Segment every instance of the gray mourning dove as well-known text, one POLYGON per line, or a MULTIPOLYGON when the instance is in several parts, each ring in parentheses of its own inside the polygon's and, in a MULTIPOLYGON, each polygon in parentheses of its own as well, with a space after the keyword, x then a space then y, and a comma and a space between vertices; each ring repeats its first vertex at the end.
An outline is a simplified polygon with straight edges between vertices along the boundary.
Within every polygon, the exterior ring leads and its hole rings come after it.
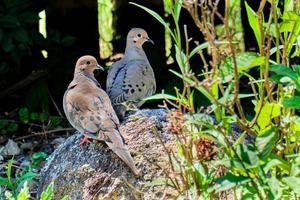
POLYGON ((137 108, 139 108, 144 102, 141 100, 144 98, 150 96, 155 93, 156 88, 156 84, 153 70, 142 47, 143 43, 147 41, 153 43, 153 42, 148 36, 147 32, 140 28, 134 28, 129 31, 127 38, 127 42, 124 57, 120 60, 114 63, 109 70, 108 73, 106 85, 107 92, 111 100, 113 106, 119 118, 123 118, 124 116, 129 104, 137 108))
POLYGON ((126 146, 123 138, 118 129, 119 125, 119 121, 108 96, 101 88, 99 83, 95 78, 93 72, 96 68, 103 69, 97 62, 95 58, 91 56, 84 56, 79 58, 76 64, 73 81, 69 85, 63 97, 63 103, 64 111, 68 120, 72 126, 88 138, 104 141, 114 153, 116 153, 132 170, 135 175, 140 175, 139 171, 136 167, 127 147, 126 146))

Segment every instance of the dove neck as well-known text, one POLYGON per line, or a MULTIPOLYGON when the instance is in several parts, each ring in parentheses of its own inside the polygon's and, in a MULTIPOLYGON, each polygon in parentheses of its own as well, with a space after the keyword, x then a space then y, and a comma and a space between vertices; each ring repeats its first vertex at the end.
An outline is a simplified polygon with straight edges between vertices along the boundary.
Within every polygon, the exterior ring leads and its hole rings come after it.
POLYGON ((133 44, 130 44, 126 46, 125 53, 125 59, 129 60, 140 59, 144 59, 146 56, 144 51, 143 48, 133 44))
POLYGON ((99 84, 94 75, 93 72, 89 72, 83 71, 85 72, 79 71, 81 72, 75 72, 74 77, 75 80, 81 82, 88 79, 89 80, 93 82, 97 85, 99 85, 99 84))

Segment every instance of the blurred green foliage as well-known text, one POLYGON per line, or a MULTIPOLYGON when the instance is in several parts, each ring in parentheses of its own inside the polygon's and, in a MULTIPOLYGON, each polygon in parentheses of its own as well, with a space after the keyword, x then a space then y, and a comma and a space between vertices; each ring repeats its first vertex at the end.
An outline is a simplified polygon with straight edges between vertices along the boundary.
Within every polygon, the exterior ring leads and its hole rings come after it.
POLYGON ((31 0, 3 0, 0 4, 0 51, 4 60, 0 60, 0 76, 5 75, 14 70, 18 71, 20 67, 22 59, 26 56, 31 54, 31 46, 41 43, 42 38, 38 32, 34 30, 35 24, 38 23, 39 18, 37 13, 31 12, 28 8, 33 5, 31 0))
MULTIPOLYGON (((4 177, 0 176, 0 187, 1 185, 4 189, 5 190, 9 189, 12 192, 8 194, 11 197, 17 199, 18 196, 20 192, 23 187, 24 183, 28 181, 33 179, 38 176, 38 174, 31 171, 23 171, 23 173, 13 175, 13 158, 8 162, 7 166, 6 177, 4 177)), ((1 199, 4 198, 5 193, 1 193, 0 196, 1 199)))
POLYGON ((112 55, 113 51, 113 47, 112 42, 115 35, 115 25, 116 17, 114 13, 116 9, 116 0, 99 0, 97 1, 98 5, 98 22, 99 40, 100 58, 105 59, 112 55))

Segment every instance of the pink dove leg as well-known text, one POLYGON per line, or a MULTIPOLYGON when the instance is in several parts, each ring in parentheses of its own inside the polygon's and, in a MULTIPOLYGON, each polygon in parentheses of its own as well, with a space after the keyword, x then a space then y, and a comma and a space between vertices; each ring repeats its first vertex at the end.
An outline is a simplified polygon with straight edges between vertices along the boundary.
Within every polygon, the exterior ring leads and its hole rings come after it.
POLYGON ((80 144, 80 145, 85 146, 83 145, 87 144, 91 143, 90 139, 88 137, 84 136, 85 137, 81 139, 80 144))

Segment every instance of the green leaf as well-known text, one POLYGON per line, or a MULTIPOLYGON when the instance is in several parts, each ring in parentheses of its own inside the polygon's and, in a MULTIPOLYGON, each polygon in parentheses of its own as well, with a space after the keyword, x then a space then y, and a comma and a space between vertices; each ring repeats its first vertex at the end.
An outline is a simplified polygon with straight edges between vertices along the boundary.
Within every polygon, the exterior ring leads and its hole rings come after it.
POLYGON ((30 180, 34 179, 36 177, 40 175, 38 174, 30 171, 24 174, 19 178, 16 181, 17 187, 16 189, 17 191, 22 190, 20 189, 24 187, 24 183, 25 183, 30 180))
POLYGON ((16 132, 18 129, 18 124, 16 123, 10 123, 6 130, 9 132, 16 132))
POLYGON ((300 177, 285 177, 281 179, 283 180, 282 181, 288 185, 295 193, 300 194, 300 177))
POLYGON ((189 59, 197 53, 204 49, 208 48, 209 47, 209 43, 207 42, 205 42, 197 46, 191 51, 189 55, 189 59))
POLYGON ((52 200, 52 198, 54 190, 54 184, 52 181, 48 186, 45 192, 44 190, 41 195, 41 200, 52 200))
POLYGON ((65 196, 60 200, 69 200, 69 198, 66 194, 66 196, 65 196))
POLYGON ((260 32, 258 16, 257 15, 248 4, 245 0, 245 5, 246 9, 249 22, 250 25, 253 31, 254 31, 255 37, 257 41, 258 46, 260 47, 261 45, 261 32, 260 32))
POLYGON ((298 79, 298 76, 296 72, 295 72, 291 69, 286 66, 282 65, 271 65, 270 67, 270 71, 272 71, 280 75, 286 76, 290 78, 295 81, 299 80, 298 79))
POLYGON ((60 125, 61 121, 61 118, 57 116, 51 116, 50 118, 51 122, 51 126, 54 127, 58 127, 56 126, 60 125))
POLYGON ((47 121, 49 117, 48 113, 44 112, 42 112, 41 114, 40 112, 39 118, 40 116, 40 121, 43 122, 47 121))
POLYGON ((282 188, 280 182, 276 178, 272 176, 271 178, 267 179, 269 187, 270 187, 271 195, 272 193, 273 198, 270 199, 280 199, 282 195, 282 188), (274 198, 275 197, 277 198, 274 198))
POLYGON ((44 159, 48 158, 48 155, 46 153, 42 152, 37 152, 33 154, 31 158, 33 161, 36 160, 40 159, 44 159))
POLYGON ((263 158, 263 160, 267 159, 270 154, 275 146, 278 139, 278 133, 277 129, 273 126, 272 127, 264 129, 264 130, 260 132, 258 137, 256 139, 256 146, 260 154, 262 160, 263 158))
POLYGON ((270 154, 270 159, 263 168, 263 169, 266 174, 270 172, 268 171, 272 169, 277 169, 278 167, 282 169, 284 173, 285 172, 289 172, 290 170, 290 164, 285 160, 278 156, 274 154, 270 154))
POLYGON ((19 117, 22 122, 26 124, 27 123, 29 122, 29 112, 28 108, 24 107, 25 108, 21 108, 19 111, 19 117))
MULTIPOLYGON (((280 107, 280 105, 275 103, 270 103, 268 102, 264 104, 257 119, 257 123, 262 130, 268 126, 271 125, 271 120, 272 118, 280 116, 281 112, 280 107)), ((256 112, 259 112, 259 106, 256 106, 255 109, 256 112)))
POLYGON ((221 177, 216 180, 216 184, 215 184, 214 188, 216 191, 217 192, 225 191, 230 189, 236 186, 241 185, 247 183, 251 181, 249 178, 242 176, 237 176, 229 172, 226 175, 221 177))
POLYGON ((188 64, 188 60, 186 56, 183 51, 180 50, 176 44, 175 46, 175 57, 178 64, 182 73, 186 70, 183 69, 185 69, 187 64, 188 64))
MULTIPOLYGON (((181 99, 176 97, 177 96, 169 95, 171 94, 159 93, 161 94, 157 94, 144 98, 143 100, 147 101, 149 100, 153 100, 166 99, 176 101, 180 101, 181 99)), ((185 98, 182 99, 184 101, 182 102, 184 105, 188 105, 187 99, 185 98)))
POLYGON ((19 179, 20 183, 22 181, 27 181, 31 180, 36 177, 40 175, 38 174, 30 171, 22 175, 19 179))
POLYGON ((284 76, 285 78, 285 76, 277 74, 275 75, 274 75, 270 77, 269 76, 269 80, 277 83, 281 83, 281 80, 284 76))
MULTIPOLYGON (((292 48, 296 41, 298 36, 299 36, 300 32, 300 16, 294 11, 286 11, 285 9, 285 11, 282 18, 283 18, 283 22, 280 24, 283 24, 288 23, 288 27, 284 27, 284 29, 287 29, 289 33, 290 31, 288 46, 286 50, 288 55, 290 54, 292 48), (288 30, 289 29, 291 30, 288 30)), ((280 29, 282 28, 281 26, 280 29)))
POLYGON ((300 65, 293 65, 292 67, 294 71, 297 75, 299 78, 300 76, 300 65))
POLYGON ((176 40, 176 38, 170 28, 168 23, 167 23, 163 20, 159 14, 152 10, 146 7, 140 5, 133 2, 130 2, 128 3, 138 7, 142 9, 152 16, 153 17, 164 26, 169 33, 170 33, 174 40, 176 40))
MULTIPOLYGON (((206 90, 202 85, 198 85, 200 86, 195 86, 195 88, 200 92, 208 99, 211 101, 213 100, 213 98, 206 90)), ((169 71, 170 71, 177 76, 181 78, 185 81, 190 84, 194 84, 195 85, 195 83, 192 79, 185 77, 181 74, 175 71, 170 69, 169 71)))
POLYGON ((255 168, 258 166, 259 166, 259 159, 257 155, 257 153, 252 145, 250 145, 240 144, 237 148, 237 150, 236 150, 239 157, 243 162, 244 163, 246 168, 248 169, 255 168))
POLYGON ((9 183, 8 179, 1 176, 0 177, 0 186, 5 186, 9 184, 9 183))
POLYGON ((21 190, 18 195, 17 200, 29 200, 30 198, 29 188, 28 188, 27 184, 24 184, 24 186, 21 190))
MULTIPOLYGON (((236 57, 236 61, 237 67, 239 72, 245 72, 250 70, 251 68, 265 64, 265 58, 266 57, 257 55, 257 53, 253 52, 244 52, 240 53, 237 53, 235 59, 236 57)), ((226 58, 225 58, 220 67, 220 70, 223 82, 228 82, 232 80, 234 76, 234 66, 233 59, 232 57, 228 57, 226 58)))
POLYGON ((30 119, 35 121, 39 120, 39 114, 35 112, 32 112, 30 115, 30 119))
POLYGON ((297 157, 292 163, 291 169, 290 171, 290 175, 293 176, 299 176, 300 174, 300 157, 297 157))
POLYGON ((295 96, 293 97, 284 99, 283 104, 284 107, 289 108, 293 108, 300 109, 300 96, 295 96))
POLYGON ((7 175, 8 185, 7 185, 12 191, 14 188, 14 186, 12 180, 12 172, 13 158, 9 160, 8 163, 6 175, 7 175))

